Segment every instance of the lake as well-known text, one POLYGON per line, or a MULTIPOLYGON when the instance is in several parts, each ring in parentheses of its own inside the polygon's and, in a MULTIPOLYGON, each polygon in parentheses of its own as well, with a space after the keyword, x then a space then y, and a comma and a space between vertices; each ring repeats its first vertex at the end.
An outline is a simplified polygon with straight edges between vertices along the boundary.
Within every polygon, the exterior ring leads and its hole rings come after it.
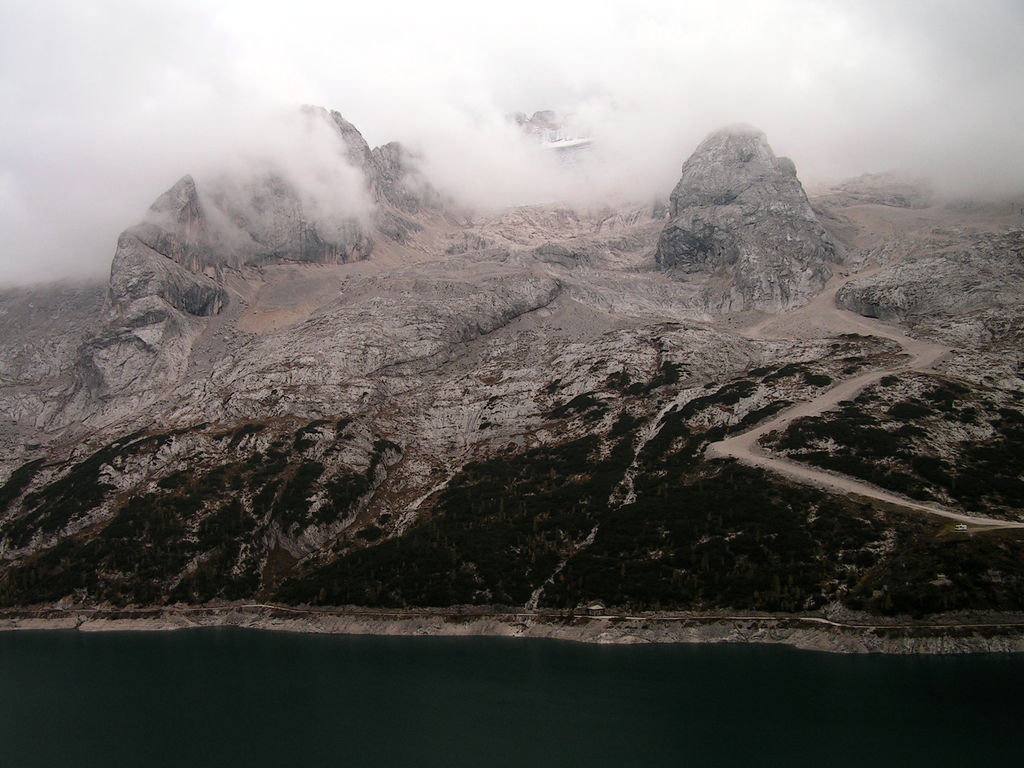
POLYGON ((1020 721, 1024 711, 1024 656, 1003 655, 894 657, 833 655, 766 646, 595 646, 552 641, 497 638, 389 638, 285 634, 225 628, 159 633, 0 632, 0 766, 529 766, 922 765, 941 766, 1020 764, 1020 721))

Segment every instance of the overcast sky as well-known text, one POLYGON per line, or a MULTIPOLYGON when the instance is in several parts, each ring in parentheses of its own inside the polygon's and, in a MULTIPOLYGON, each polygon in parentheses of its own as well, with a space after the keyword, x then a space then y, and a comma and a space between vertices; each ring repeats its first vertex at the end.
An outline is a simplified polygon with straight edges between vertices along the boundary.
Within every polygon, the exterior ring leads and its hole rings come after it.
POLYGON ((744 122, 763 128, 777 154, 793 157, 804 183, 901 167, 967 193, 1024 190, 1024 3, 1019 0, 884 0, 831 2, 701 2, 632 0, 620 3, 518 0, 514 3, 432 2, 331 3, 102 0, 3 0, 0 14, 0 284, 106 272, 118 232, 139 219, 153 199, 187 171, 202 177, 262 149, 285 153, 293 138, 275 116, 306 102, 337 109, 359 128, 372 146, 396 139, 420 149, 433 179, 454 193, 498 203, 528 200, 537 181, 509 157, 507 112, 552 109, 575 116, 602 146, 614 179, 628 195, 668 195, 682 163, 704 135, 726 123, 744 122))

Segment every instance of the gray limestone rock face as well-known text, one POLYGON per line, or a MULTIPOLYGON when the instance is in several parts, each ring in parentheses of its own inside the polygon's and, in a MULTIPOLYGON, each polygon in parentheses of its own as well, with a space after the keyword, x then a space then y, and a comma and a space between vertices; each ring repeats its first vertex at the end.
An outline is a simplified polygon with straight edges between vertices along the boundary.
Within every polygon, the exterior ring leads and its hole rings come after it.
POLYGON ((156 200, 144 222, 125 231, 119 238, 111 267, 103 325, 80 345, 72 371, 72 386, 62 412, 65 419, 105 419, 104 411, 116 399, 115 409, 136 408, 152 402, 163 388, 178 378, 185 367, 197 329, 195 319, 219 314, 228 299, 226 291, 216 278, 220 266, 194 180, 187 175, 156 200))
POLYGON ((211 266, 237 266, 290 262, 321 264, 336 264, 365 259, 372 253, 373 244, 368 217, 346 216, 342 211, 334 211, 325 216, 307 210, 300 193, 286 178, 271 175, 258 180, 246 189, 231 188, 214 190, 209 197, 213 208, 210 218, 216 221, 209 241, 209 250, 217 255, 217 262, 211 266))
POLYGON ((759 309, 778 312, 804 304, 823 288, 831 273, 826 263, 835 257, 833 244, 811 208, 791 160, 775 156, 762 132, 741 126, 718 131, 704 140, 683 166, 681 179, 670 196, 669 222, 659 237, 655 258, 659 265, 681 272, 722 272, 725 279, 717 283, 706 296, 709 308, 731 310, 759 309))
POLYGON ((229 178, 216 179, 202 192, 191 177, 186 175, 152 205, 143 223, 128 230, 142 243, 191 272, 219 272, 222 268, 289 261, 325 264, 343 263, 368 257, 372 250, 369 212, 371 208, 370 185, 376 171, 370 149, 358 131, 338 113, 308 106, 302 110, 306 120, 325 125, 336 138, 338 157, 351 168, 350 178, 337 180, 352 188, 345 191, 357 210, 344 210, 337 199, 322 203, 302 187, 302 180, 271 169, 248 180, 229 178))
POLYGON ((335 110, 328 111, 320 107, 308 106, 303 109, 311 116, 329 119, 344 144, 346 157, 352 165, 362 171, 368 180, 372 175, 373 158, 370 147, 356 127, 335 110))
POLYGON ((185 370, 193 342, 200 330, 194 320, 219 314, 229 299, 224 286, 225 270, 280 262, 338 264, 368 258, 373 246, 368 213, 371 180, 376 174, 371 151, 359 132, 338 113, 310 107, 302 111, 308 121, 322 121, 337 139, 337 153, 352 170, 350 185, 367 200, 367 211, 325 210, 291 179, 270 171, 248 180, 224 179, 214 183, 208 194, 201 194, 193 178, 186 175, 155 201, 141 223, 125 231, 119 239, 111 267, 106 318, 99 330, 82 344, 74 367, 74 385, 64 413, 85 419, 98 402, 122 401, 118 408, 135 407, 152 401, 185 370))
POLYGON ((418 169, 415 157, 397 141, 372 149, 372 168, 376 199, 384 201, 402 213, 414 215, 425 209, 440 209, 442 205, 442 198, 418 169))
POLYGON ((580 251, 567 248, 557 243, 547 242, 534 249, 534 253, 541 262, 571 268, 587 262, 587 255, 580 251))
MULTIPOLYGON (((132 302, 156 296, 162 299, 173 308, 194 316, 209 316, 219 312, 226 299, 223 288, 210 276, 188 270, 168 252, 162 252, 142 239, 139 232, 129 230, 120 236, 113 260, 109 286, 111 310, 127 322, 137 322, 138 318, 132 318, 132 302)), ((175 248, 182 242, 173 237, 176 242, 168 250, 175 251, 189 258, 188 250, 175 248)), ((155 245, 166 245, 172 238, 168 237, 163 242, 156 240, 155 245)))
POLYGON ((398 142, 391 142, 372 150, 370 172, 372 193, 377 206, 374 217, 375 229, 381 234, 397 242, 406 242, 410 235, 421 230, 421 226, 414 218, 423 211, 441 211, 445 205, 442 196, 429 182, 419 169, 416 157, 398 142))
POLYGON ((199 331, 202 319, 219 313, 226 302, 226 291, 209 275, 189 271, 172 258, 157 251, 142 241, 134 231, 121 234, 112 264, 103 324, 79 346, 71 373, 72 387, 62 410, 62 419, 102 423, 112 412, 133 410, 153 402, 166 387, 178 379, 186 367, 193 340, 199 331))
POLYGON ((898 322, 920 331, 927 331, 957 345, 973 346, 1008 343, 1018 345, 1024 333, 1024 230, 1017 229, 1002 233, 985 233, 962 236, 951 233, 947 245, 936 244, 870 276, 850 281, 839 290, 836 299, 838 305, 865 316, 898 322))
POLYGON ((86 341, 81 347, 72 373, 75 388, 65 408, 65 416, 87 422, 106 422, 104 402, 120 397, 115 409, 126 412, 148 404, 157 398, 166 386, 177 379, 187 364, 192 342, 199 329, 185 316, 154 296, 135 303, 132 316, 126 317, 124 325, 111 325, 104 331, 86 341))
POLYGON ((93 331, 104 306, 104 286, 97 281, 0 290, 0 325, 3 329, 0 339, 0 386, 25 385, 54 380, 73 363, 75 352, 83 340, 93 331))
POLYGON ((175 262, 183 268, 192 272, 201 272, 207 264, 216 261, 208 247, 210 236, 195 182, 191 176, 185 175, 151 205, 144 221, 129 230, 137 239, 154 251, 175 262))
POLYGON ((75 363, 80 345, 94 333, 103 313, 106 290, 102 282, 68 283, 0 290, 0 433, 0 475, 12 465, 19 464, 34 456, 46 439, 40 427, 48 422, 60 405, 60 392, 66 387, 69 373, 75 363))

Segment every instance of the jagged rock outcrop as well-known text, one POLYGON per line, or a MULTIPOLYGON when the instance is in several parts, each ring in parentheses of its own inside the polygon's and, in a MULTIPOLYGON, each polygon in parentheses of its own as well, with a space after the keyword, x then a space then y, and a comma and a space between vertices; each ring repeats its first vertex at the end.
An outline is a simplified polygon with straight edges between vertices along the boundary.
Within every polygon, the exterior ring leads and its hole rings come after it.
POLYGON ((306 114, 315 119, 325 119, 329 120, 344 144, 346 157, 353 166, 361 170, 368 181, 372 174, 373 159, 371 149, 357 128, 336 110, 328 111, 321 107, 308 105, 302 108, 306 114))
POLYGON ((324 157, 325 170, 314 179, 304 178, 300 173, 275 170, 242 184, 230 178, 215 184, 208 197, 213 209, 207 213, 211 221, 211 244, 221 260, 231 265, 294 262, 327 264, 342 263, 367 258, 373 250, 371 215, 373 204, 370 191, 375 173, 371 150, 359 131, 338 112, 308 105, 301 110, 311 134, 325 125, 336 139, 335 158, 324 157))
POLYGON ((195 182, 190 175, 185 175, 151 205, 144 221, 126 231, 154 252, 173 261, 184 269, 194 272, 200 272, 209 264, 217 262, 209 248, 210 232, 203 212, 195 182))
POLYGON ((985 233, 967 237, 951 233, 947 245, 933 244, 895 264, 866 277, 850 281, 838 291, 836 301, 840 306, 863 315, 894 321, 935 333, 956 344, 974 345, 1018 341, 1024 336, 1024 230, 1018 229, 999 234, 985 233))
POLYGON ((187 175, 157 199, 151 208, 146 221, 125 231, 119 238, 111 267, 104 324, 80 346, 72 371, 72 389, 63 409, 64 419, 103 419, 103 409, 99 404, 117 397, 127 401, 126 407, 142 407, 155 400, 161 390, 182 373, 199 326, 193 319, 218 314, 228 297, 216 279, 202 270, 217 271, 216 253, 193 179, 187 175))
MULTIPOLYGON (((143 407, 156 400, 167 386, 179 378, 187 366, 193 340, 202 331, 201 319, 219 313, 228 298, 225 289, 213 276, 185 269, 174 255, 187 263, 200 257, 187 215, 179 232, 159 231, 143 226, 121 234, 111 267, 104 323, 79 348, 72 370, 73 387, 62 411, 63 419, 104 422, 105 406, 117 398, 122 412, 143 407), (167 256, 140 239, 152 235, 151 243, 167 250, 167 256)), ((190 179, 181 182, 160 200, 172 195, 183 203, 182 211, 194 210, 193 200, 178 193, 194 188, 190 179)), ((199 219, 191 218, 193 228, 199 219)))
POLYGON ((109 420, 106 408, 116 399, 112 413, 122 414, 135 412, 157 400, 169 386, 180 377, 187 366, 192 343, 201 329, 195 320, 169 306, 155 296, 138 301, 133 308, 134 315, 126 319, 126 325, 112 324, 83 343, 72 371, 73 389, 59 415, 61 421, 79 421, 86 424, 103 425, 109 420))
POLYGON ((442 197, 418 169, 415 156, 398 142, 390 142, 382 146, 374 148, 371 153, 377 199, 385 201, 398 210, 406 214, 414 215, 425 209, 439 209, 442 205, 442 197))
POLYGON ((374 220, 375 228, 383 235, 398 242, 405 242, 411 233, 419 231, 422 227, 414 220, 417 215, 425 211, 441 211, 445 205, 442 197, 419 170, 416 157, 398 142, 391 142, 371 150, 371 160, 372 188, 377 207, 374 220))
POLYGON ((831 274, 826 262, 834 258, 834 245, 812 210, 790 159, 775 156, 762 132, 746 127, 733 127, 716 132, 703 141, 683 166, 681 179, 670 196, 670 220, 660 235, 655 258, 658 264, 682 272, 713 272, 721 270, 727 279, 710 284, 705 298, 710 309, 728 310, 759 309, 778 312, 803 304, 822 289, 831 274))
POLYGON ((326 127, 336 136, 338 161, 351 172, 328 181, 346 188, 341 191, 354 210, 333 207, 344 200, 319 201, 310 196, 321 189, 306 190, 303 184, 314 183, 287 172, 272 168, 250 179, 220 178, 212 180, 207 190, 201 191, 191 176, 185 176, 153 204, 142 223, 128 230, 141 243, 192 273, 206 272, 216 276, 222 268, 287 261, 313 263, 342 263, 367 257, 372 252, 372 234, 369 228, 370 186, 376 172, 370 149, 358 131, 338 113, 310 107, 301 112, 311 130, 326 127))
MULTIPOLYGON (((200 272, 194 272, 180 265, 179 261, 160 252, 140 238, 136 232, 128 231, 120 236, 112 264, 109 287, 111 309, 124 325, 135 326, 152 319, 149 308, 141 312, 135 302, 144 302, 144 307, 149 305, 148 298, 157 297, 175 309, 196 316, 208 316, 218 313, 226 300, 224 289, 214 278, 200 272)), ((175 248, 185 260, 193 257, 186 248, 175 248)), ((167 235, 165 241, 178 238, 167 235)))
POLYGON ((367 258, 373 249, 370 215, 372 190, 379 173, 370 149, 359 132, 338 113, 308 106, 301 111, 310 130, 327 128, 336 139, 336 153, 346 174, 333 180, 345 185, 344 195, 326 202, 311 198, 303 179, 272 171, 248 179, 216 178, 205 195, 187 174, 156 200, 141 223, 126 230, 119 238, 111 267, 105 325, 83 343, 73 368, 74 387, 65 409, 68 418, 98 417, 97 403, 119 398, 124 402, 118 410, 141 407, 155 400, 170 383, 179 379, 187 367, 193 341, 203 328, 194 319, 219 314, 229 299, 224 284, 225 270, 280 262, 336 264, 367 258), (355 201, 355 211, 332 207, 345 200, 355 201))
POLYGON ((209 195, 215 210, 210 215, 219 222, 219 229, 212 235, 210 251, 219 255, 217 265, 235 266, 290 262, 321 264, 344 263, 368 258, 374 247, 369 220, 370 205, 368 201, 358 205, 366 211, 357 216, 346 215, 343 209, 310 209, 298 187, 285 177, 275 175, 260 179, 247 189, 216 189, 209 195))

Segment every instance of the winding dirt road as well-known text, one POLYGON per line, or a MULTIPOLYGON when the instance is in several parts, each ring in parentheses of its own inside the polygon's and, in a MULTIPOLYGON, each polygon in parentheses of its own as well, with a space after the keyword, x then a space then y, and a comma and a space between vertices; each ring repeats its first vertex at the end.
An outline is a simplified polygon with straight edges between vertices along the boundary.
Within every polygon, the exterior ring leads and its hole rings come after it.
MULTIPOLYGON (((950 351, 941 345, 908 337, 891 325, 837 308, 834 298, 840 287, 852 278, 840 272, 834 266, 832 279, 821 294, 806 306, 786 315, 769 317, 742 332, 748 338, 775 338, 808 334, 835 335, 842 333, 859 333, 895 340, 912 359, 900 365, 865 373, 843 381, 807 402, 794 405, 746 432, 723 439, 708 446, 707 458, 733 458, 743 463, 765 469, 801 483, 840 493, 861 495, 901 507, 942 517, 977 528, 1024 528, 1024 523, 1020 523, 966 514, 935 504, 925 504, 850 477, 766 453, 758 444, 759 439, 770 432, 784 429, 797 418, 818 416, 835 407, 840 401, 853 399, 862 390, 885 376, 904 371, 927 371, 950 351)), ((852 277, 861 277, 876 271, 877 267, 852 277)))

